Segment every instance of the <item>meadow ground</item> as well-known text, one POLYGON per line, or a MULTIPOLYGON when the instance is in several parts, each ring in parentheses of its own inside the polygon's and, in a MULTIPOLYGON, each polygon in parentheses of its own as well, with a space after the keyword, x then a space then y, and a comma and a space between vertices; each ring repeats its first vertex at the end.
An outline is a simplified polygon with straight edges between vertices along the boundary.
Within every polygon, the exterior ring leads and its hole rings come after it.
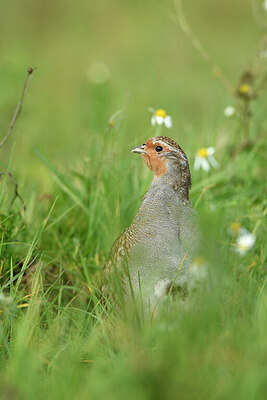
POLYGON ((194 33, 194 38, 180 11, 172 1, 79 1, 61 0, 43 2, 14 0, 12 4, 1 1, 0 30, 1 39, 0 86, 0 140, 4 138, 20 95, 27 67, 36 67, 21 113, 6 143, 1 148, 1 173, 10 172, 19 184, 19 192, 26 206, 25 211, 18 196, 12 204, 15 186, 7 174, 1 175, 0 202, 1 263, 0 268, 0 399, 86 399, 90 398, 125 399, 263 399, 267 391, 266 366, 267 361, 266 249, 266 204, 264 200, 266 152, 266 40, 267 14, 261 1, 185 1, 185 15, 194 33), (115 238, 131 222, 153 177, 137 156, 129 152, 157 132, 151 125, 149 107, 164 108, 172 118, 174 127, 160 131, 177 141, 188 155, 192 173, 191 201, 200 216, 206 239, 202 260, 196 261, 196 275, 206 275, 183 305, 178 299, 159 315, 148 321, 129 312, 122 317, 104 311, 99 303, 98 289, 100 272, 115 238), (196 151, 213 146, 219 166, 206 171, 193 169, 196 151), (251 245, 247 252, 237 240, 244 232, 250 233, 251 245), (223 115, 227 106, 236 107, 233 117, 223 115))

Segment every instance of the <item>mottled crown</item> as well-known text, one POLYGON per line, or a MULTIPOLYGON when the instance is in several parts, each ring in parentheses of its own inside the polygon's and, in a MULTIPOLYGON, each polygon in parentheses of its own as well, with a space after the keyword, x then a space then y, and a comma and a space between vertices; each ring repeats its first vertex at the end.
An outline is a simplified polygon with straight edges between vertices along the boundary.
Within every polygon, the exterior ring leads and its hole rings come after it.
POLYGON ((172 139, 166 136, 158 136, 153 139, 154 144, 156 142, 162 143, 164 145, 169 147, 169 149, 174 151, 176 155, 180 158, 181 161, 187 164, 188 164, 187 156, 186 155, 180 146, 172 139))
POLYGON ((164 153, 167 159, 170 159, 174 161, 179 162, 179 168, 181 171, 181 177, 184 185, 189 189, 191 188, 191 177, 188 160, 186 155, 180 146, 172 139, 166 136, 158 136, 154 138, 153 137, 153 142, 161 143, 161 144, 166 146, 168 147, 170 151, 168 153, 164 153))
POLYGON ((161 141, 170 146, 179 151, 182 151, 183 152, 180 146, 172 139, 166 136, 158 136, 153 139, 156 141, 161 141))

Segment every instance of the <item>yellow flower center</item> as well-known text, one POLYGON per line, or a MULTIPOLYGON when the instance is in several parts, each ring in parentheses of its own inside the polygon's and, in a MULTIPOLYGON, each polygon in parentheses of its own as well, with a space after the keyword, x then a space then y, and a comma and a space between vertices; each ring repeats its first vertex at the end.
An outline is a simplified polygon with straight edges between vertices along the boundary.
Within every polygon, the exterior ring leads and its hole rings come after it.
POLYGON ((155 111, 155 116, 162 117, 162 118, 166 118, 167 114, 166 111, 162 109, 159 109, 155 111))
POLYGON ((239 87, 239 93, 242 94, 247 94, 251 91, 251 87, 247 84, 241 84, 239 87))
POLYGON ((195 256, 193 263, 197 266, 201 266, 205 265, 206 261, 202 256, 197 256, 196 258, 195 256))
POLYGON ((112 120, 109 120, 108 124, 110 128, 113 128, 115 125, 115 121, 111 119, 112 120))
POLYGON ((247 244, 239 243, 238 246, 239 249, 242 250, 249 250, 250 248, 251 247, 247 244))
POLYGON ((207 158, 208 156, 208 152, 207 148, 200 148, 197 152, 197 156, 201 157, 202 158, 207 158))
POLYGON ((232 223, 230 227, 231 231, 235 234, 238 234, 241 228, 241 224, 237 222, 233 222, 235 223, 232 223))

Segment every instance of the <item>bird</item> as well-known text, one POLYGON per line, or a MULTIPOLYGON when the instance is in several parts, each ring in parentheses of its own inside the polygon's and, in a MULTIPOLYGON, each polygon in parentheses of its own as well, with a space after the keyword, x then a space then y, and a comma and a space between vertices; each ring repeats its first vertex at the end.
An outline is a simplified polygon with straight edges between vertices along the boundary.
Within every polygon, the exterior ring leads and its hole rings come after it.
POLYGON ((143 144, 134 148, 132 152, 141 155, 148 168, 153 172, 153 180, 150 188, 145 195, 138 211, 130 226, 123 231, 112 246, 108 260, 103 269, 102 276, 102 291, 104 298, 109 296, 111 281, 116 287, 112 292, 118 291, 118 279, 123 291, 123 298, 140 298, 145 309, 153 310, 165 300, 169 294, 170 289, 177 287, 178 289, 185 288, 190 280, 190 268, 191 256, 197 253, 200 242, 198 223, 198 215, 192 207, 189 197, 189 191, 191 187, 191 177, 188 159, 181 147, 173 140, 166 136, 157 136, 149 139, 143 144))

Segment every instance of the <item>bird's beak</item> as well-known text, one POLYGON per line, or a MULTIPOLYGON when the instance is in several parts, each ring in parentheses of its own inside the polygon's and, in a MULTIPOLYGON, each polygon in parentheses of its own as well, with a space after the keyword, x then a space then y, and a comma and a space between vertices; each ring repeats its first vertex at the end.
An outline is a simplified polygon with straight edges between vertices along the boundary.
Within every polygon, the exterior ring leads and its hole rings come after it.
POLYGON ((131 152, 139 154, 147 154, 145 150, 144 151, 143 146, 139 146, 131 150, 131 152))

